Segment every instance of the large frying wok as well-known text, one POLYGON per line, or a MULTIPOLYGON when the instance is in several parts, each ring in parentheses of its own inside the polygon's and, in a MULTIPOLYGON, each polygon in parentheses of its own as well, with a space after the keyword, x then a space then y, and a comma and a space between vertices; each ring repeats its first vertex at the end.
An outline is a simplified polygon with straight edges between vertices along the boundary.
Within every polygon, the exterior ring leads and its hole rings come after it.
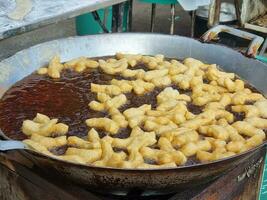
MULTIPOLYGON (((154 34, 126 33, 121 34, 108 34, 80 37, 74 37, 47 42, 22 51, 7 59, 0 62, 0 95, 2 96, 7 89, 16 82, 28 75, 41 66, 46 65, 51 58, 58 53, 64 61, 81 56, 95 57, 99 56, 112 55, 117 52, 128 52, 154 55, 155 54, 163 54, 168 57, 173 57, 182 59, 188 57, 193 57, 209 63, 217 63, 223 70, 234 72, 253 85, 264 94, 267 94, 267 65, 253 59, 248 58, 237 52, 228 48, 217 45, 207 44, 185 37, 154 34)), ((144 170, 118 169, 79 165, 57 160, 26 149, 22 150, 18 150, 44 169, 55 170, 65 177, 69 178, 92 189, 99 190, 102 192, 127 192, 134 190, 163 193, 170 192, 180 188, 186 187, 209 181, 238 166, 249 160, 255 160, 254 155, 260 151, 265 151, 265 143, 247 152, 225 159, 205 164, 200 164, 192 166, 183 166, 171 169, 158 169, 144 170)), ((7 133, 1 133, 5 139, 14 139, 7 133)))

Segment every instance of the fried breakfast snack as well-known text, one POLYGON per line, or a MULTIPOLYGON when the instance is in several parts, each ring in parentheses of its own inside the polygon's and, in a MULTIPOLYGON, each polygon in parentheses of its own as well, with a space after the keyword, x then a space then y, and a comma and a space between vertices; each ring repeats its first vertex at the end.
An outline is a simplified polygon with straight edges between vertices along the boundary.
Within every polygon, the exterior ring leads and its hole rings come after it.
POLYGON ((267 125, 267 101, 262 94, 256 92, 233 73, 222 72, 215 64, 207 64, 192 58, 186 58, 183 62, 173 59, 167 59, 163 55, 149 56, 144 56, 140 54, 129 54, 117 53, 115 57, 97 60, 81 57, 62 64, 59 57, 54 57, 46 68, 42 67, 36 72, 40 75, 47 75, 53 79, 59 79, 66 69, 85 74, 92 73, 96 70, 107 75, 112 78, 107 82, 90 82, 89 92, 94 96, 94 100, 88 102, 88 109, 95 113, 102 113, 100 117, 89 117, 84 123, 88 126, 89 131, 86 137, 79 137, 68 133, 68 124, 58 123, 58 119, 51 119, 45 115, 38 113, 33 120, 23 120, 22 131, 29 138, 23 141, 31 148, 39 152, 55 158, 76 163, 93 165, 103 167, 148 169, 155 168, 170 168, 185 165, 192 159, 196 159, 200 162, 209 162, 238 154, 260 145, 265 141, 267 125), (149 99, 146 104, 138 104, 138 98, 149 99), (55 149, 63 149, 60 154, 56 153, 55 149), (149 96, 156 91, 156 96, 149 96), (132 98, 136 99, 132 104, 132 98))
POLYGON ((22 132, 27 135, 30 136, 34 134, 36 134, 44 136, 61 135, 65 135, 68 131, 68 126, 65 124, 61 123, 57 123, 58 121, 58 119, 51 119, 47 116, 39 113, 37 113, 36 117, 32 120, 27 120, 23 121, 22 128, 22 132))

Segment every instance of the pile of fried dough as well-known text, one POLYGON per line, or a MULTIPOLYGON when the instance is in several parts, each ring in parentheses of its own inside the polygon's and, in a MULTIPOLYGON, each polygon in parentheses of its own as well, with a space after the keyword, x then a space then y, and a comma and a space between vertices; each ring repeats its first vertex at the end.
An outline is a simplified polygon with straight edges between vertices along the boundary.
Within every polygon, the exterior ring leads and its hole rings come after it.
POLYGON ((89 127, 88 138, 82 138, 71 136, 67 137, 68 125, 61 123, 56 119, 51 119, 47 116, 38 113, 33 120, 24 120, 21 130, 30 138, 23 141, 30 147, 37 151, 53 157, 77 163, 98 166, 121 168, 162 168, 175 167, 186 164, 187 160, 194 157, 201 162, 213 161, 235 155, 255 147, 263 143, 265 139, 265 133, 263 129, 267 128, 267 101, 261 94, 252 92, 249 88, 245 88, 245 83, 232 73, 223 72, 214 64, 207 64, 192 58, 187 58, 182 61, 166 59, 163 55, 149 56, 117 53, 114 58, 96 61, 85 57, 78 58, 62 64, 58 56, 54 58, 47 67, 38 69, 37 74, 46 75, 54 79, 60 78, 61 72, 66 69, 74 70, 83 73, 90 73, 90 70, 97 70, 110 75, 121 75, 122 79, 112 79, 109 84, 103 85, 91 83, 90 92, 96 93, 97 99, 89 102, 89 108, 97 112, 109 112, 109 117, 87 119, 84 123, 89 127), (139 97, 152 91, 156 88, 163 88, 156 98, 157 104, 156 109, 147 103, 139 107, 132 107, 122 111, 119 109, 128 102, 126 94, 132 92, 139 97), (62 146, 68 146, 64 155, 56 155, 51 153, 50 149, 62 146), (124 128, 131 128, 130 137, 122 139, 115 136, 124 128), (201 112, 197 114, 190 112, 187 107, 189 103, 201 108, 201 112), (245 117, 242 121, 238 121, 232 113, 244 113, 245 117), (104 130, 107 135, 101 138, 96 130, 104 130), (145 64, 147 69, 136 69, 140 63, 145 64), (191 91, 187 94, 181 94, 179 90, 191 91), (122 151, 114 151, 115 147, 122 151))

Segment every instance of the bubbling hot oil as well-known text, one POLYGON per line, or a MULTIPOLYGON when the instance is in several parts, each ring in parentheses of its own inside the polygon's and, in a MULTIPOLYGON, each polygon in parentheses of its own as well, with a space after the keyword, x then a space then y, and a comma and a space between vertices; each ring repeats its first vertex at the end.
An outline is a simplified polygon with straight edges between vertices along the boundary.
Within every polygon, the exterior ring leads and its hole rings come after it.
MULTIPOLYGON (((23 121, 27 119, 33 119, 37 113, 41 113, 53 118, 58 118, 60 122, 67 124, 69 127, 68 136, 75 135, 73 136, 83 137, 87 136, 89 129, 85 123, 85 119, 97 117, 108 117, 108 112, 97 112, 90 109, 88 103, 96 99, 96 94, 90 92, 90 83, 103 84, 108 84, 113 78, 118 79, 125 79, 119 75, 113 76, 105 74, 97 69, 93 70, 87 70, 82 73, 78 73, 71 70, 64 70, 61 74, 61 79, 53 79, 47 76, 38 75, 34 73, 26 77, 14 85, 5 93, 0 101, 0 127, 6 136, 12 139, 18 140, 22 140, 28 137, 22 133, 21 129, 23 121)), ((141 96, 131 93, 126 94, 128 100, 126 104, 120 108, 121 112, 131 107, 138 107, 144 104, 151 104, 153 109, 157 106, 156 101, 156 96, 165 88, 155 88, 153 91, 141 96)), ((131 130, 130 128, 123 128, 113 137, 124 138, 129 137, 131 130)), ((189 111, 195 114, 201 113, 203 108, 190 103, 187 105, 189 111)), ((65 146, 50 150, 54 153, 59 155, 64 154, 67 147, 65 146)), ((191 90, 183 90, 172 84, 173 88, 178 89, 181 94, 191 95, 191 90)), ((194 157, 190 157, 185 165, 191 165, 198 162, 194 157)), ((244 115, 234 113, 235 121, 243 119, 244 115)), ((146 65, 142 63, 136 68, 147 70, 146 65)), ((97 130, 101 137, 106 136, 105 132, 101 130, 97 130)), ((256 89, 247 84, 246 87, 258 93, 256 89)), ((102 60, 111 57, 101 57, 102 60)), ((117 151, 121 151, 121 149, 114 149, 117 151)), ((227 110, 231 111, 228 106, 227 110)), ((150 163, 153 161, 146 161, 150 163)))

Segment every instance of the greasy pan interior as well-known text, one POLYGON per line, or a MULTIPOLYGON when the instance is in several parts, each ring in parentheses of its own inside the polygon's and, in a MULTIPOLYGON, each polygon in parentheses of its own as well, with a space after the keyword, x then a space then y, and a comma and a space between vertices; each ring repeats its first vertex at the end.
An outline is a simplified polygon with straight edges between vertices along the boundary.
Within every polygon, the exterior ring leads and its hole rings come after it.
MULTIPOLYGON (((63 62, 80 56, 95 57, 113 55, 117 52, 139 53, 149 55, 162 54, 168 57, 182 59, 188 57, 192 57, 208 63, 217 63, 223 70, 235 73, 248 82, 265 95, 267 94, 267 65, 256 60, 245 57, 241 54, 228 48, 217 45, 209 44, 204 44, 192 39, 178 36, 172 36, 157 34, 123 33, 125 34, 107 34, 91 36, 67 38, 43 43, 22 51, 7 59, 0 62, 0 98, 6 90, 15 83, 28 75, 41 66, 45 66, 54 55, 60 55, 63 62)), ((98 188, 100 184, 104 183, 108 186, 114 184, 114 177, 119 177, 120 179, 116 181, 118 187, 123 188, 140 186, 145 187, 149 189, 153 188, 158 190, 163 188, 165 190, 168 185, 174 188, 184 183, 189 183, 193 180, 200 180, 202 178, 215 176, 241 163, 253 155, 253 152, 261 150, 265 144, 244 153, 229 158, 205 164, 198 164, 191 166, 183 166, 172 169, 148 169, 152 174, 144 176, 143 172, 148 170, 138 170, 103 168, 91 166, 86 166, 58 161, 39 154, 31 152, 30 156, 37 160, 38 164, 45 166, 51 166, 62 173, 69 173, 74 180, 85 182, 89 185, 98 188), (149 181, 151 187, 146 185, 149 178, 153 174, 159 177, 154 181, 149 181), (133 177, 131 181, 123 180, 129 171, 133 177), (173 181, 182 175, 177 171, 184 172, 182 180, 173 181), (96 178, 96 174, 98 177, 98 183, 92 183, 91 179, 96 178), (160 174, 161 171, 170 171, 164 175, 160 174), (186 174, 187 172, 193 173, 189 178, 186 174), (176 173, 176 177, 170 178, 172 173, 176 173), (78 167, 81 172, 76 172, 78 167), (121 182, 125 183, 122 185, 118 184, 121 182), (141 172, 142 177, 138 178, 141 172), (198 176, 199 172, 203 176, 198 176), (110 180, 109 175, 113 176, 110 180), (166 179, 164 182, 162 178, 166 179)), ((12 138, 8 133, 4 133, 0 132, 6 139, 12 138)))

